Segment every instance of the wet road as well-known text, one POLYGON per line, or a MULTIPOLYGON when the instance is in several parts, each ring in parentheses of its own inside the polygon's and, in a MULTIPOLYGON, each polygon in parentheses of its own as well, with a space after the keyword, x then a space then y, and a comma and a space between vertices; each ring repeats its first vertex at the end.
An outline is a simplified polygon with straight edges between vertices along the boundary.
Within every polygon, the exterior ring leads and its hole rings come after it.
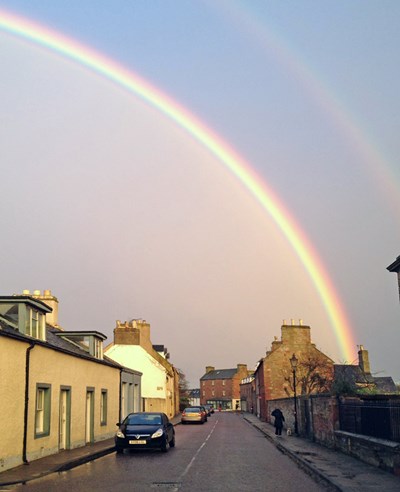
POLYGON ((166 454, 155 451, 126 451, 121 455, 112 454, 65 472, 55 474, 13 488, 14 491, 36 492, 40 491, 75 492, 100 491, 135 491, 139 492, 159 490, 187 492, 205 491, 209 492, 220 491, 254 492, 259 491, 305 491, 310 492, 326 490, 323 486, 316 483, 287 457, 279 452, 262 434, 249 424, 239 415, 232 413, 216 413, 203 425, 177 425, 176 430, 176 447, 171 449, 166 454))

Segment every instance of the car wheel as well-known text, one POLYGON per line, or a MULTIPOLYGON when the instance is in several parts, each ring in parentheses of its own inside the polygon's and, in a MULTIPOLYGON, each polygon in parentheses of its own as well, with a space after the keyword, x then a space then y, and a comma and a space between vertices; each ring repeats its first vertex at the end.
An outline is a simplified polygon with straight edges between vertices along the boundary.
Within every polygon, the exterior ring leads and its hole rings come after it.
POLYGON ((116 447, 116 453, 118 454, 122 454, 123 452, 123 448, 119 447, 116 447))
POLYGON ((161 446, 161 451, 165 453, 168 451, 167 440, 168 439, 165 439, 161 446))
POLYGON ((169 443, 169 445, 171 448, 175 447, 175 437, 174 435, 169 443))

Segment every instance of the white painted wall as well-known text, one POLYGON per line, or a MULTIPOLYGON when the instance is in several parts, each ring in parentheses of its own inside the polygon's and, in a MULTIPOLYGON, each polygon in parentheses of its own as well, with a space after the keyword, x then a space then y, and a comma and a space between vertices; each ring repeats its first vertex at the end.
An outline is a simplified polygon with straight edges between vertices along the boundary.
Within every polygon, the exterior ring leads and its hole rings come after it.
POLYGON ((141 392, 142 398, 166 398, 166 372, 164 367, 157 361, 145 350, 140 345, 114 345, 108 347, 105 351, 106 356, 126 367, 137 371, 142 372, 141 385, 141 392))

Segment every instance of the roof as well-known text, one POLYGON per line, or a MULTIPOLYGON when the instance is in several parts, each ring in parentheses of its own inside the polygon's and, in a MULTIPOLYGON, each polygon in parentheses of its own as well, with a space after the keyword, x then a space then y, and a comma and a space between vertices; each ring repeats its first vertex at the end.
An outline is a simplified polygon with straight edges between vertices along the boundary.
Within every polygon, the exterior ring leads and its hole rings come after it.
POLYGON ((400 268, 400 256, 398 256, 394 262, 390 265, 387 268, 388 271, 393 272, 399 272, 400 268))
POLYGON ((110 366, 120 369, 126 369, 116 362, 105 356, 103 359, 98 359, 92 356, 78 346, 61 337, 56 335, 56 333, 60 333, 60 331, 47 325, 46 328, 46 340, 39 340, 20 333, 20 332, 10 327, 0 319, 0 336, 5 336, 25 343, 37 345, 68 354, 77 357, 89 360, 93 362, 110 366))
POLYGON ((384 393, 397 393, 397 389, 396 385, 393 380, 392 377, 376 377, 374 378, 378 391, 384 393))
POLYGON ((237 372, 237 368, 233 368, 235 369, 219 369, 210 371, 202 376, 199 380, 210 380, 227 379, 231 379, 235 376, 237 372))
POLYGON ((375 377, 368 373, 364 373, 358 365, 346 365, 334 364, 334 380, 343 380, 349 383, 354 387, 371 386, 380 393, 396 393, 397 391, 396 385, 391 377, 375 377))
POLYGON ((43 312, 50 313, 54 310, 50 306, 43 301, 34 297, 25 295, 13 295, 11 296, 0 296, 0 300, 3 303, 7 302, 10 303, 23 303, 35 306, 35 307, 43 312))

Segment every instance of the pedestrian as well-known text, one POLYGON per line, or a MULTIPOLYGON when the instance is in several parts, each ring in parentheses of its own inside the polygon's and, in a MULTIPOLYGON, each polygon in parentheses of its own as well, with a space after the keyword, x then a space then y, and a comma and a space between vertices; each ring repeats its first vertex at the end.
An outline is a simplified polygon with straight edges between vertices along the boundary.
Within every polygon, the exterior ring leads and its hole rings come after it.
POLYGON ((279 408, 276 408, 271 414, 275 419, 274 423, 275 429, 275 434, 280 436, 282 433, 283 423, 285 420, 284 416, 282 412, 279 408))

